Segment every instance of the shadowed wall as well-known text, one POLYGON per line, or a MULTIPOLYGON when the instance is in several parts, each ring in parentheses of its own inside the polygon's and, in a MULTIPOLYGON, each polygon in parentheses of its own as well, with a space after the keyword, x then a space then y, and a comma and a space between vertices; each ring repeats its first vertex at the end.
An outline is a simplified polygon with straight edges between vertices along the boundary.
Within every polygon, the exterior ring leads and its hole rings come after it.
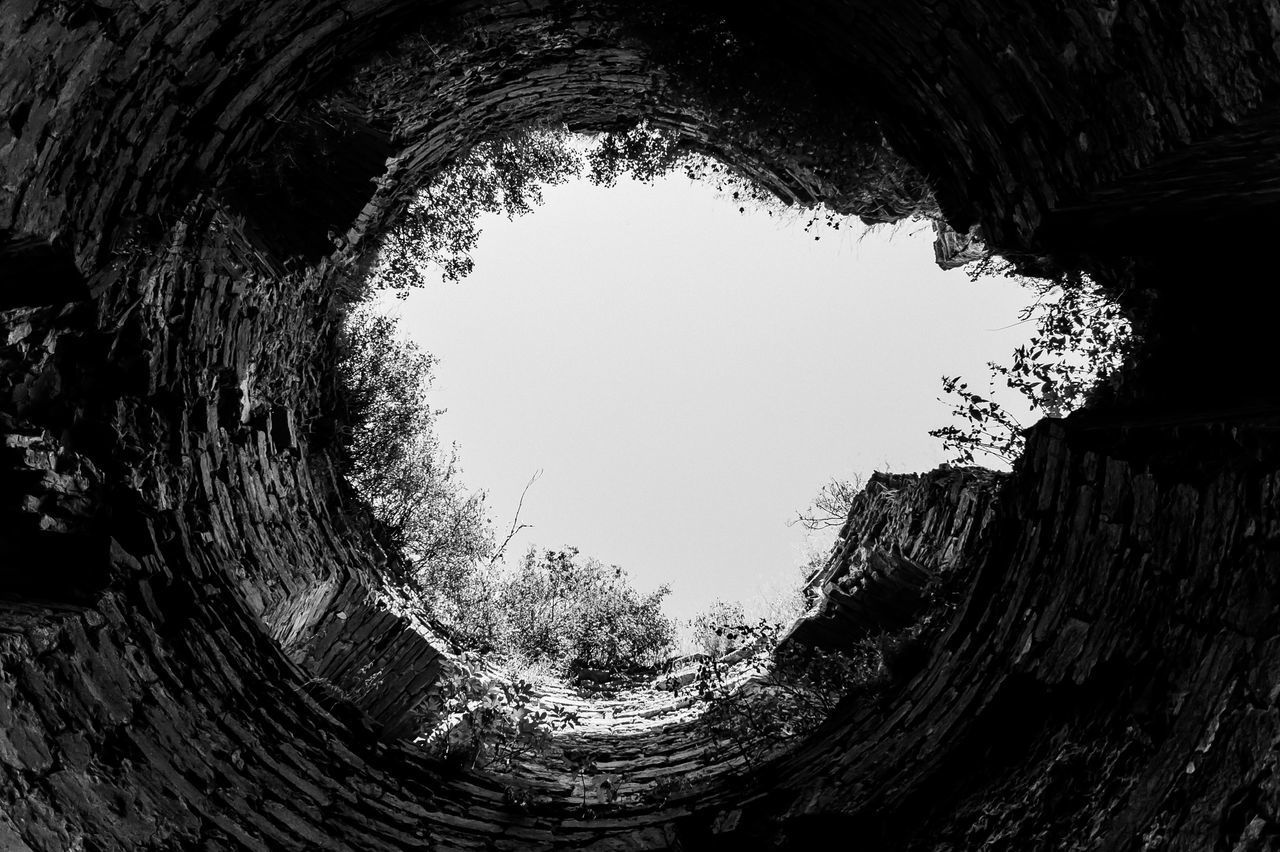
POLYGON ((0 847, 21 849, 276 849, 805 848, 834 828, 872 849, 1269 849, 1277 844, 1280 665, 1276 647, 1277 417, 1268 314, 1258 310, 1256 267, 1276 216, 1268 176, 1280 3, 1030 2, 663 4, 251 0, 84 3, 21 0, 0 5, 0 749, 0 847), (994 495, 944 487, 936 476, 901 492, 896 509, 869 499, 851 517, 845 537, 963 579, 949 629, 885 696, 846 707, 793 756, 752 776, 584 821, 568 793, 533 814, 509 806, 497 781, 445 772, 398 740, 444 664, 444 639, 412 629, 372 591, 384 561, 334 470, 332 404, 333 333, 369 250, 418 186, 476 141, 540 120, 610 130, 646 117, 798 202, 823 201, 878 222, 938 210, 961 234, 976 226, 991 245, 1042 264, 1086 266, 1123 298, 1149 345, 1118 393, 1095 411, 1035 429, 1024 460, 994 495))

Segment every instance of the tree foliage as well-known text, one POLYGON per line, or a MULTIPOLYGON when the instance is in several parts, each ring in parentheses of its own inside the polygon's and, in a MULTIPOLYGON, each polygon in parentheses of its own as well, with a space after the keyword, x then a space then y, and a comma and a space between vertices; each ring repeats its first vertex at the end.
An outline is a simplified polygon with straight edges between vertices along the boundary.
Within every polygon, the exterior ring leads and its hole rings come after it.
POLYGON ((662 611, 662 602, 671 590, 665 585, 645 595, 636 590, 624 569, 592 558, 582 558, 574 547, 561 550, 528 551, 520 568, 504 581, 498 593, 498 606, 504 616, 503 634, 506 647, 531 659, 555 662, 569 670, 593 669, 616 670, 654 663, 674 639, 674 625, 662 611))
MULTIPOLYGON (((625 130, 597 135, 584 155, 585 176, 596 185, 611 186, 623 177, 650 183, 669 174, 681 173, 690 180, 707 184, 737 205, 742 214, 749 209, 760 210, 771 216, 785 207, 782 201, 758 181, 729 164, 690 148, 673 133, 641 123, 625 130)), ((809 208, 809 217, 804 227, 807 232, 822 222, 836 230, 847 217, 824 207, 809 208)))
MULTIPOLYGON (((544 189, 580 177, 602 186, 611 186, 624 176, 647 183, 676 172, 711 185, 732 198, 744 213, 748 205, 765 208, 771 215, 781 202, 757 183, 723 163, 690 149, 673 133, 642 123, 626 129, 582 138, 561 127, 536 127, 479 144, 421 188, 395 227, 385 237, 371 276, 380 286, 403 292, 427 283, 433 269, 446 281, 457 282, 474 270, 473 252, 481 235, 480 218, 490 213, 513 218, 529 213, 544 202, 544 189)), ((837 229, 843 217, 825 209, 812 213, 806 231, 823 221, 837 229)))
POLYGON ((436 268, 445 280, 458 281, 470 273, 475 265, 470 255, 480 238, 479 218, 484 214, 503 214, 510 218, 526 214, 543 202, 545 186, 561 184, 580 173, 582 159, 568 143, 568 133, 562 129, 535 128, 526 132, 477 144, 468 154, 421 189, 395 228, 386 237, 373 275, 385 286, 402 291, 425 283, 429 269, 436 268))
POLYGON ((622 177, 629 176, 638 181, 651 182, 688 165, 694 157, 681 146, 674 136, 642 123, 626 130, 597 135, 586 152, 584 158, 585 175, 593 184, 612 187, 622 177))
POLYGON ((366 307, 351 312, 344 327, 338 373, 345 403, 343 443, 344 474, 372 511, 382 542, 401 556, 402 575, 390 578, 403 583, 416 578, 420 584, 441 589, 457 584, 477 561, 492 551, 493 537, 485 510, 483 492, 468 492, 462 483, 456 448, 441 446, 435 431, 436 412, 427 400, 435 359, 398 333, 395 319, 366 307))
MULTIPOLYGON (((527 526, 514 519, 505 541, 496 544, 482 491, 468 492, 461 482, 456 447, 442 447, 434 432, 436 414, 427 402, 434 359, 397 335, 393 320, 363 308, 354 311, 344 333, 345 355, 340 371, 347 402, 347 477, 371 506, 385 542, 402 556, 405 570, 393 580, 411 589, 463 644, 552 661, 563 667, 616 668, 651 659, 670 644, 674 626, 660 611, 666 588, 646 595, 636 591, 622 569, 579 556, 573 548, 528 555, 517 572, 503 573, 497 563, 511 538, 527 526)), ((515 217, 529 212, 543 202, 545 188, 580 176, 607 186, 626 176, 646 182, 680 170, 692 179, 710 182, 741 206, 778 204, 766 190, 724 164, 689 149, 675 134, 644 124, 583 140, 560 128, 541 127, 481 143, 422 187, 395 229, 385 239, 370 278, 373 286, 400 292, 426 284, 433 269, 447 281, 459 281, 472 271, 482 215, 515 217)))
MULTIPOLYGON (((1025 425, 995 399, 998 383, 1021 394, 1031 409, 1050 417, 1062 417, 1084 405, 1095 390, 1114 376, 1135 347, 1131 327, 1117 304, 1083 275, 1073 274, 1057 280, 1019 279, 1038 296, 1020 315, 1021 322, 1035 322, 1035 331, 1029 343, 1014 350, 1009 364, 988 363, 989 376, 985 395, 960 376, 943 376, 942 385, 955 423, 930 431, 929 435, 943 439, 944 447, 958 464, 972 464, 980 456, 994 457, 1010 464, 1023 452, 1025 425)), ((981 264, 970 272, 973 277, 990 270, 990 264, 981 264)))
MULTIPOLYGON (((548 662, 558 667, 618 669, 652 661, 672 643, 673 624, 662 612, 667 586, 645 595, 635 589, 624 569, 579 556, 577 549, 528 553, 517 570, 504 572, 496 561, 500 555, 481 491, 467 491, 462 482, 455 447, 442 448, 435 430, 438 412, 428 403, 434 359, 397 333, 396 320, 366 307, 353 312, 345 326, 339 376, 346 406, 344 473, 371 510, 381 541, 398 556, 388 579, 412 592, 466 647, 485 648, 548 662)), ((513 533, 524 527, 512 522, 513 533)))

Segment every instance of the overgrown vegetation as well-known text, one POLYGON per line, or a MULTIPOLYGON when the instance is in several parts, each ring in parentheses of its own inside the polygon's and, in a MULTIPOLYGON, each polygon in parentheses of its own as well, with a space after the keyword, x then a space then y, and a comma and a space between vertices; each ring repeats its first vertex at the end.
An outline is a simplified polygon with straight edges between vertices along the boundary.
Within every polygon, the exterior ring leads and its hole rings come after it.
POLYGON ((529 213, 543 202, 543 188, 563 183, 580 174, 583 166, 581 154, 570 145, 568 133, 562 129, 536 128, 522 134, 479 143, 464 158, 423 187, 398 223, 385 238, 373 276, 384 286, 401 291, 424 285, 432 268, 447 281, 459 281, 471 272, 474 265, 471 254, 481 234, 478 223, 482 214, 502 214, 511 218, 529 213))
MULTIPOLYGON (((387 579, 414 594, 463 646, 512 654, 568 672, 588 668, 620 669, 655 662, 673 638, 673 624, 661 611, 667 587, 642 595, 622 568, 579 555, 576 549, 527 553, 516 569, 506 570, 499 561, 511 536, 498 544, 481 491, 469 491, 463 486, 455 447, 442 447, 434 429, 437 415, 428 400, 433 359, 397 333, 393 318, 359 309, 350 317, 344 334, 345 355, 339 369, 348 408, 345 447, 345 474, 370 508, 380 540, 392 552, 387 579)), ((513 521, 512 533, 522 526, 513 521)))
MULTIPOLYGON (((469 275, 475 265, 471 255, 481 234, 479 219, 487 213, 512 218, 527 214, 544 202, 544 189, 581 178, 601 186, 611 186, 624 176, 647 183, 675 172, 708 184, 733 199, 744 213, 748 206, 765 210, 770 216, 785 205, 755 182, 721 162, 701 155, 673 134, 642 123, 628 129, 589 137, 576 136, 562 127, 539 127, 476 145, 464 158, 437 176, 420 191, 396 226, 385 238, 371 277, 379 286, 401 292, 427 284, 434 274, 454 283, 469 275)), ((837 230, 845 217, 824 208, 811 209, 806 231, 823 223, 837 230)))
MULTIPOLYGON (((552 664, 561 670, 618 669, 656 661, 672 642, 673 625, 660 611, 667 589, 638 593, 623 569, 580 556, 574 549, 528 553, 516 569, 506 571, 500 562, 512 538, 527 526, 514 519, 507 537, 499 543, 481 491, 469 491, 462 483, 456 447, 442 447, 435 431, 437 413, 428 402, 434 359, 397 333, 395 321, 364 304, 352 311, 344 328, 340 370, 345 474, 372 511, 379 537, 392 555, 387 579, 415 595, 464 647, 483 648, 552 664)), ((647 182, 677 170, 712 183, 741 203, 766 204, 771 197, 724 165, 693 154, 675 136, 641 125, 581 142, 562 128, 540 128, 483 143, 424 187, 396 228, 387 236, 369 278, 376 288, 402 294, 436 276, 456 282, 473 270, 471 254, 480 236, 479 221, 483 214, 524 215, 542 203, 545 188, 579 176, 606 186, 626 175, 647 182)))
POLYGON ((380 541, 399 558, 390 561, 391 581, 437 590, 443 600, 461 604, 461 586, 475 565, 493 555, 494 543, 482 492, 468 491, 462 483, 456 447, 442 447, 434 429, 438 413, 428 403, 434 359, 398 333, 395 319, 362 305, 349 314, 342 335, 338 376, 345 406, 341 446, 346 477, 370 507, 380 541))
MULTIPOLYGON (((391 553, 389 580, 412 593, 465 647, 569 674, 589 677, 658 663, 671 648, 675 625, 661 611, 668 588, 639 593, 624 570, 581 555, 574 549, 530 550, 510 569, 501 564, 508 544, 525 525, 513 518, 508 535, 499 542, 481 491, 469 491, 462 483, 456 448, 442 446, 435 433, 437 413, 428 401, 434 359, 397 334, 395 320, 360 306, 348 318, 340 376, 344 392, 346 475, 370 507, 380 537, 391 553)), ((400 292, 424 284, 434 272, 455 282, 470 273, 482 214, 523 215, 542 203, 544 188, 581 176, 605 186, 626 175, 647 181, 675 171, 712 183, 744 209, 778 203, 758 185, 719 163, 696 155, 672 136, 643 125, 598 137, 587 146, 572 142, 565 130, 544 128, 482 144, 423 189, 398 228, 388 236, 371 278, 381 287, 400 292)), ((871 641, 844 655, 777 645, 790 611, 749 624, 742 604, 719 601, 692 623, 695 641, 707 656, 693 688, 708 707, 705 720, 716 738, 747 759, 815 728, 854 685, 871 683, 883 673, 883 653, 871 641)), ((464 669, 443 690, 422 743, 435 754, 478 768, 502 768, 544 748, 550 737, 577 720, 537 707, 527 680, 482 676, 477 669, 464 669)), ((842 525, 859 481, 832 479, 797 520, 810 531, 842 525)), ((819 208, 805 225, 839 227, 843 218, 819 208)))
POLYGON ((576 549, 529 551, 515 569, 504 568, 500 560, 510 539, 524 527, 515 520, 505 541, 497 542, 482 491, 470 491, 463 485, 455 447, 442 447, 434 429, 438 412, 428 404, 434 359, 397 333, 395 319, 360 308, 348 318, 339 373, 347 409, 343 446, 345 475, 370 508, 378 538, 391 553, 386 579, 412 594, 463 646, 513 655, 569 673, 586 669, 618 670, 655 663, 673 640, 674 624, 661 611, 668 587, 641 594, 623 568, 580 555, 576 549))
POLYGON ((1131 328, 1117 304, 1081 273, 1070 273, 1053 280, 1026 278, 1015 274, 1011 265, 989 259, 970 267, 971 278, 998 271, 1016 278, 1035 295, 1035 299, 1020 315, 1021 322, 1034 322, 1035 331, 1029 343, 1014 350, 1009 364, 988 363, 987 394, 979 393, 961 376, 943 376, 942 385, 955 423, 928 432, 941 440, 956 464, 972 464, 982 455, 1011 464, 1020 456, 1025 442, 1023 431, 1027 426, 994 398, 999 383, 1024 397, 1032 411, 1048 417, 1063 417, 1084 405, 1093 393, 1113 379, 1136 345, 1131 328))
POLYGON ((701 653, 717 658, 737 650, 746 640, 745 636, 741 637, 733 628, 746 622, 744 607, 741 602, 716 599, 705 609, 696 615, 691 621, 693 639, 701 653))
POLYGON ((503 646, 529 659, 553 662, 574 673, 590 670, 616 671, 657 664, 674 637, 674 624, 662 611, 662 601, 671 591, 666 585, 644 595, 637 591, 623 568, 580 556, 575 548, 562 550, 528 551, 520 568, 505 578, 497 592, 496 605, 505 618, 494 634, 502 637, 503 646))
POLYGON ((699 665, 696 678, 690 687, 706 706, 701 722, 726 755, 740 758, 752 768, 779 748, 818 727, 853 689, 875 685, 883 676, 882 653, 878 641, 869 637, 845 652, 830 651, 793 643, 778 643, 786 626, 762 619, 754 623, 723 623, 714 629, 726 645, 738 651, 728 656, 710 656, 699 665))
POLYGON ((578 719, 573 712, 549 710, 538 705, 530 682, 521 678, 505 678, 482 675, 477 668, 459 661, 453 671, 436 686, 442 698, 427 720, 427 728, 419 742, 432 755, 471 769, 509 770, 516 761, 545 751, 555 732, 576 727, 578 719))

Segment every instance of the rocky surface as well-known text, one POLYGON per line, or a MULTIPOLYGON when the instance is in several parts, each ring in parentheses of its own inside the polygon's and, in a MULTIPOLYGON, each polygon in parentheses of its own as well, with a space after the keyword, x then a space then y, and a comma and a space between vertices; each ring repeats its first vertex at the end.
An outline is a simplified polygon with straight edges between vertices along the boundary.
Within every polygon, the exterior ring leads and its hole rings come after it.
POLYGON ((804 589, 817 603, 789 629, 784 640, 817 647, 847 648, 867 637, 899 631, 919 621, 932 594, 942 591, 992 519, 999 476, 986 470, 943 467, 925 476, 874 473, 863 492, 857 496, 828 561, 809 578, 804 589))
POLYGON ((1274 145, 1265 103, 1280 81, 1277 2, 960 2, 732 4, 254 0, 74 3, 21 0, 0 5, 0 847, 18 849, 806 849, 835 830, 873 849, 1269 849, 1280 843, 1276 599, 1277 423, 1270 314, 1258 309, 1256 269, 1270 247, 1160 241, 1169 218, 1229 220, 1245 195, 1254 233, 1268 234, 1276 213, 1268 176, 1274 145), (676 707, 580 735, 660 794, 600 803, 591 814, 551 756, 536 764, 547 800, 533 810, 513 804, 502 780, 435 764, 399 739, 445 664, 441 643, 373 592, 385 561, 335 472, 332 412, 333 333, 368 248, 415 187, 475 140, 538 118, 605 130, 642 116, 661 122, 785 193, 885 220, 936 202, 955 230, 1025 256, 1064 246, 1086 263, 1095 249, 1119 261, 1095 269, 1134 306, 1150 351, 1093 413, 1034 429, 1023 464, 992 493, 963 471, 885 482, 856 509, 820 585, 832 602, 813 623, 814 641, 836 643, 910 619, 936 577, 953 591, 940 631, 882 693, 854 698, 793 755, 681 788, 699 744, 676 707), (1117 233, 1146 229, 1132 256, 1117 233))

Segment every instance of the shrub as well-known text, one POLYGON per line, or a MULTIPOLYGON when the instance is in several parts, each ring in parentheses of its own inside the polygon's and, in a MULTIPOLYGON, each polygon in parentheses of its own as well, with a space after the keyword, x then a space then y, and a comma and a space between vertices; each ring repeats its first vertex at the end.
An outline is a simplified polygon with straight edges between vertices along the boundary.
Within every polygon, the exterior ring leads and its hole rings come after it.
MULTIPOLYGON (((343 336, 343 353, 338 372, 346 408, 343 431, 343 472, 371 511, 379 539, 394 555, 386 580, 413 593, 463 648, 493 650, 562 668, 620 669, 653 662, 672 640, 673 626, 660 609, 669 588, 639 594, 622 568, 579 557, 576 549, 528 553, 518 570, 503 574, 497 562, 507 542, 497 546, 485 508, 484 492, 467 492, 461 481, 455 448, 443 449, 435 433, 436 412, 428 403, 433 358, 396 333, 396 320, 363 307, 350 314, 343 336)), ((512 536, 523 528, 515 519, 512 536)))
POLYGON ((842 527, 846 520, 855 498, 863 491, 864 484, 860 476, 855 474, 848 478, 833 477, 823 484, 806 509, 798 512, 796 518, 790 523, 797 523, 810 532, 842 527))
POLYGON ((720 657, 741 647, 744 640, 737 629, 747 621, 742 603, 717 599, 706 609, 694 617, 691 625, 695 642, 702 652, 712 657, 720 657))
POLYGON ((568 670, 593 669, 616 670, 653 664, 672 642, 675 629, 670 619, 662 613, 662 602, 670 590, 665 585, 646 595, 636 591, 624 569, 590 558, 580 558, 577 549, 571 548, 557 551, 527 552, 522 565, 502 586, 496 603, 504 621, 503 646, 528 658, 549 660, 568 670))

